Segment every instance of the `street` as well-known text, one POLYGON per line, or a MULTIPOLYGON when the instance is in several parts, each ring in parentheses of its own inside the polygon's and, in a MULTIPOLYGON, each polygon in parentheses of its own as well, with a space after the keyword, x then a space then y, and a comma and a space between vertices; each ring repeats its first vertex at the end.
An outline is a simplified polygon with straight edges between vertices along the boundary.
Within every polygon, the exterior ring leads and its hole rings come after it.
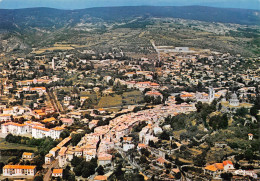
POLYGON ((54 160, 51 165, 48 166, 48 170, 44 176, 44 180, 43 178, 44 181, 49 181, 52 173, 52 170, 50 169, 57 167, 58 165, 58 160, 54 160))

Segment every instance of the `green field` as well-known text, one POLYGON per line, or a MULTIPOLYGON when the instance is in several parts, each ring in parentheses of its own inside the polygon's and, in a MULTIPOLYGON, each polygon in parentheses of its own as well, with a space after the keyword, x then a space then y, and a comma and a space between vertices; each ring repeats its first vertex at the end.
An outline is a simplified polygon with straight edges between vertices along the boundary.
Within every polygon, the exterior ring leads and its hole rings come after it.
POLYGON ((22 144, 10 143, 6 142, 2 137, 0 140, 0 150, 14 149, 23 150, 21 149, 28 150, 37 151, 37 148, 35 147, 30 147, 22 144))
POLYGON ((124 92, 122 96, 124 101, 125 101, 125 104, 128 105, 136 104, 141 101, 142 101, 144 96, 143 95, 140 91, 136 90, 129 92, 124 92))
POLYGON ((122 97, 120 95, 114 94, 116 95, 110 96, 101 97, 101 98, 97 106, 97 108, 104 108, 113 107, 117 107, 122 105, 122 97))
POLYGON ((101 97, 97 106, 97 108, 102 108, 117 107, 125 105, 132 105, 136 104, 141 101, 143 100, 143 95, 140 91, 134 90, 136 91, 126 92, 125 92, 121 95, 114 94, 109 96, 101 97))

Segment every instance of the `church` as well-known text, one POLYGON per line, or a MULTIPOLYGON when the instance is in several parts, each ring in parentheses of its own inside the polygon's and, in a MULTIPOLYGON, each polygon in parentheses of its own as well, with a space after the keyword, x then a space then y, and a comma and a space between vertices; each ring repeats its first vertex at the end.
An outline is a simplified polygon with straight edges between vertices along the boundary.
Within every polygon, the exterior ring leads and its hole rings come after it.
POLYGON ((196 99, 198 103, 199 101, 203 103, 211 103, 215 98, 215 90, 211 87, 209 87, 209 94, 208 94, 204 92, 200 93, 202 92, 196 92, 196 99))

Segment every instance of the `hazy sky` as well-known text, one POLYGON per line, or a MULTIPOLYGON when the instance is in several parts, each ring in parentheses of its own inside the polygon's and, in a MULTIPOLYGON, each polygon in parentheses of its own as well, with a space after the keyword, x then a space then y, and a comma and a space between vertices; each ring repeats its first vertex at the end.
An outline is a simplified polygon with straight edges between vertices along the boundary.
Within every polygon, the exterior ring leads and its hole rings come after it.
POLYGON ((217 7, 241 8, 250 9, 256 9, 260 10, 260 0, 0 0, 0 9, 12 9, 32 7, 49 7, 63 9, 81 9, 91 7, 117 6, 135 6, 139 5, 170 6, 193 5, 201 5, 217 7))

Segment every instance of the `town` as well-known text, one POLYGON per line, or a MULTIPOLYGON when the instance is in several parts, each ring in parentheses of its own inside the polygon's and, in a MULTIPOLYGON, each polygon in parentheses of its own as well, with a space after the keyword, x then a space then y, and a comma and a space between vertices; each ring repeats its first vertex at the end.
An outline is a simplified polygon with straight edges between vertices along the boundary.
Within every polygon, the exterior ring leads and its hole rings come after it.
POLYGON ((238 180, 259 180, 260 155, 259 150, 259 115, 260 63, 259 58, 245 58, 238 54, 234 55, 203 49, 188 47, 156 46, 156 41, 151 40, 151 56, 129 57, 123 50, 99 53, 91 49, 77 48, 55 51, 48 50, 40 51, 35 50, 25 57, 12 56, 1 62, 0 67, 1 76, 0 99, 1 144, 5 144, 6 149, 1 149, 1 157, 7 157, 0 164, 2 172, 1 180, 11 180, 15 179, 24 180, 92 180, 96 181, 111 180, 211 180, 225 179, 238 180), (18 145, 25 145, 21 150, 18 145))

